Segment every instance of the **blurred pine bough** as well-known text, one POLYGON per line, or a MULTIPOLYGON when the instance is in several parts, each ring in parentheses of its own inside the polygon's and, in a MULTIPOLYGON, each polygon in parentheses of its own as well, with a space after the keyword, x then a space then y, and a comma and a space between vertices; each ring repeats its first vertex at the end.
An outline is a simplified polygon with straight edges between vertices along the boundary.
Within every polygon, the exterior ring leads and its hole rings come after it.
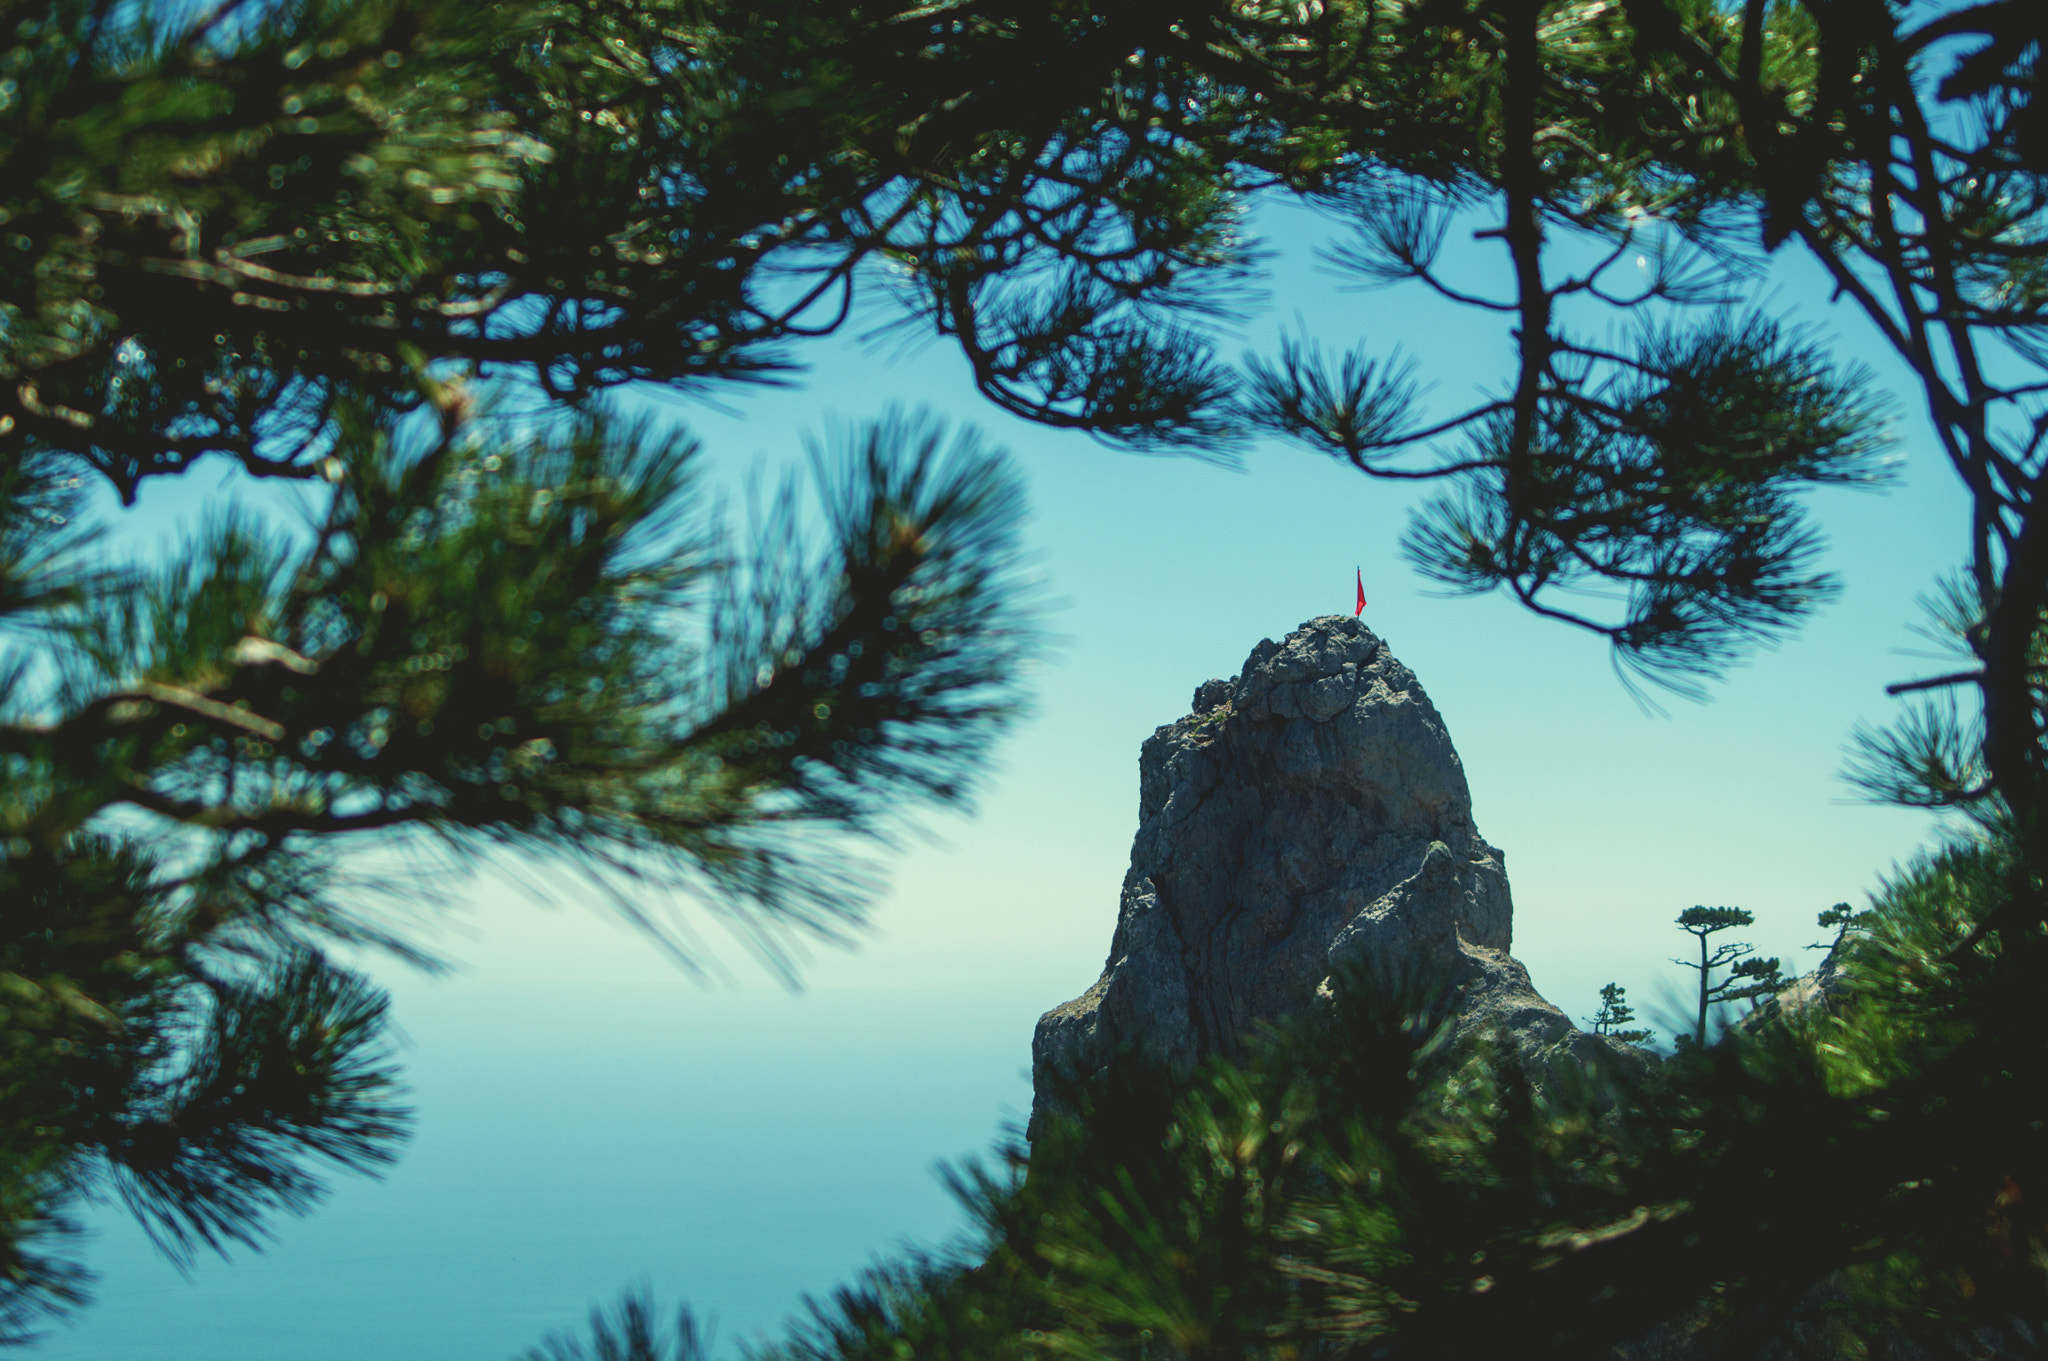
MULTIPOLYGON (((173 1256, 262 1239, 270 1215, 311 1206, 326 1166, 370 1170, 394 1156, 410 1124, 378 989, 334 959, 335 947, 382 949, 431 966, 403 903, 366 868, 399 853, 452 866, 497 847, 564 860, 688 969, 704 966, 688 921, 654 915, 648 887, 679 887, 785 973, 794 935, 838 936, 862 920, 877 874, 849 837, 888 844, 919 808, 963 803, 1021 699, 1019 674, 1034 649, 1030 583, 1017 566, 1021 489, 997 452, 914 413, 840 431, 811 454, 815 495, 786 486, 750 541, 711 513, 690 439, 621 417, 600 389, 634 379, 684 386, 772 374, 770 351, 806 314, 759 303, 766 232, 829 256, 828 287, 862 254, 833 240, 835 215, 861 208, 860 186, 752 185, 742 151, 691 144, 738 175, 706 210, 652 97, 636 143, 619 96, 651 78, 613 55, 645 11, 453 4, 228 5, 177 19, 146 6, 16 2, 0 15, 0 611, 8 639, 0 804, 0 1343, 84 1297, 68 1209, 85 1196, 124 1202, 173 1256), (310 490, 311 520, 295 530, 242 508, 212 516, 156 561, 115 567, 95 547, 95 500, 219 457, 310 490)), ((634 47, 682 61, 681 36, 634 47)))
MULTIPOLYGON (((1798 1279, 1844 1267, 1900 1320, 2041 1318, 2039 1058, 2027 995, 2048 914, 2042 544, 2043 118, 2027 0, 1894 10, 1882 0, 1397 0, 1101 6, 986 0, 886 11, 817 0, 224 4, 186 15, 92 0, 8 1, 0 9, 0 601, 20 646, 63 657, 10 675, 7 792, 5 1326, 18 1333, 80 1283, 61 1247, 61 1207, 96 1188, 125 1196, 175 1249, 245 1237, 314 1194, 307 1155, 363 1165, 389 1154, 403 1124, 374 994, 325 956, 334 941, 416 950, 404 922, 364 913, 341 851, 368 832, 564 851, 599 873, 687 878, 772 956, 781 929, 832 929, 855 899, 820 833, 886 831, 903 792, 957 798, 1006 711, 1029 627, 1009 610, 1014 489, 985 454, 906 417, 827 458, 829 544, 793 557, 735 545, 696 512, 687 442, 618 420, 607 388, 773 380, 800 337, 844 324, 858 283, 883 278, 908 319, 958 343, 983 394, 1006 411, 1132 448, 1223 456, 1253 433, 1289 439, 1376 478, 1437 479, 1448 488, 1407 541, 1422 571, 1602 634, 1629 675, 1691 694, 1829 598, 1803 490, 1883 480, 1881 403, 1811 340, 1738 303, 1756 259, 1788 242, 1811 255, 1919 377, 1937 441, 1973 497, 1966 566, 1932 616, 1956 668, 1897 687, 1920 698, 1896 729, 1865 734, 1855 775, 1875 796, 1960 811, 1978 830, 1895 885, 1889 964, 1816 1048, 1786 1028, 1691 1055, 1643 1110, 1669 1151, 1616 1154, 1643 1211, 1608 1220, 1543 1158, 1628 1134, 1630 1120, 1571 1135, 1480 1055, 1414 1100, 1444 1120, 1336 1113, 1403 1155, 1413 1192, 1368 1177, 1341 1252, 1279 1290, 1328 1306, 1317 1347, 1443 1346, 1457 1320, 1553 1319, 1537 1296, 1615 1301, 1536 1349, 1688 1302, 1741 1328, 1791 1308, 1798 1279), (1236 370, 1216 360, 1212 323, 1243 305, 1245 204, 1262 191, 1301 194, 1351 224, 1334 262, 1367 283, 1409 278, 1497 314, 1514 330, 1515 365, 1489 396, 1445 416, 1376 340, 1332 357, 1304 338, 1236 370), (79 524, 88 479, 120 497, 209 457, 314 487, 325 510, 305 540, 225 519, 151 572, 98 567, 79 524), (1476 214, 1514 284, 1489 298, 1438 268, 1445 233, 1476 214), (1401 1218, 1411 1201, 1443 1220, 1440 1240, 1401 1218), (1592 267, 1558 265, 1557 245, 1594 246, 1592 267)), ((1221 1186, 1272 1150, 1223 1135, 1293 1089, 1217 1073, 1114 1160, 1036 1150, 1033 1196, 1086 1192, 1075 1229, 1020 1268, 1070 1281, 1055 1313, 965 1312, 997 1349, 1197 1353, 1269 1326, 1257 1214, 1221 1186), (1157 1248, 1142 1289, 1098 1264, 1116 1235, 1157 1248), (1229 1241, 1184 1252, 1216 1206, 1229 1241), (1212 1297, 1182 1300, 1181 1252, 1212 1297), (1139 1209, 1178 1196, 1164 1229, 1139 1209)), ((914 1339, 917 1311, 975 1273, 934 1261, 876 1281, 819 1349, 914 1339)), ((595 1345, 634 1356, 658 1345, 644 1309, 595 1345)))

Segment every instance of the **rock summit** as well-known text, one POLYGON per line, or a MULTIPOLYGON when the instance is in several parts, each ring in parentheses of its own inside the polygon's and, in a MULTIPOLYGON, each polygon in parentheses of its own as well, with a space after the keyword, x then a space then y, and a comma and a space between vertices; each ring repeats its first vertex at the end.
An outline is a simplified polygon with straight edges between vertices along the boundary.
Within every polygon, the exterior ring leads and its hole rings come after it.
POLYGON ((1234 680, 1211 679, 1196 689, 1191 713, 1155 732, 1141 747, 1139 821, 1107 963, 1092 988, 1041 1017, 1032 1044, 1039 1109, 1052 1071, 1086 1072, 1126 1048, 1179 1068, 1234 1049, 1257 1023, 1306 1008, 1332 975, 1355 960, 1389 968, 1443 965, 1460 988, 1459 1027, 1493 1029, 1510 1042, 1536 1081, 1553 1063, 1615 1056, 1638 1065, 1635 1052, 1581 1031, 1536 993, 1523 966, 1510 956, 1512 901, 1502 853, 1484 841, 1474 822, 1465 771, 1441 717, 1412 672, 1357 618, 1323 615, 1278 641, 1261 641, 1234 680))

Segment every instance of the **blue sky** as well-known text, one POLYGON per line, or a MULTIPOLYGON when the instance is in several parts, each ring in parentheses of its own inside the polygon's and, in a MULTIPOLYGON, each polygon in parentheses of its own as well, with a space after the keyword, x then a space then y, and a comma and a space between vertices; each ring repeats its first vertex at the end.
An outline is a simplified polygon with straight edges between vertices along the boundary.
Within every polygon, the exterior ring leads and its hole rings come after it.
MULTIPOLYGON (((1684 980, 1673 916, 1694 903, 1743 905, 1758 915, 1753 941, 1803 969, 1818 910, 1863 895, 1932 832, 1926 816, 1862 805, 1837 777, 1849 727, 1890 715, 1884 684, 1916 674, 1915 599, 1962 551, 1966 504, 1926 431, 1908 375, 1827 299, 1816 271, 1788 258, 1756 285, 1756 296, 1872 366, 1895 401, 1900 476, 1891 491, 1816 494, 1843 596, 1798 635, 1716 686, 1708 703, 1641 708, 1616 676, 1602 643, 1498 600, 1432 596, 1396 553, 1412 494, 1286 447, 1253 447, 1239 471, 1186 459, 1141 458, 1005 418, 974 396, 958 356, 940 345, 871 351, 846 337, 799 352, 815 366, 797 388, 721 395, 730 411, 665 403, 706 441, 723 476, 788 465, 829 418, 868 418, 895 400, 970 421, 1013 451, 1032 488, 1031 544, 1062 641, 1033 678, 1037 712, 1007 743, 974 818, 942 820, 894 862, 893 885, 860 949, 815 951, 793 996, 728 946, 729 981, 694 984, 571 888, 536 907, 518 865, 498 866, 462 890, 468 903, 444 941, 465 967, 434 981, 379 964, 397 996, 423 1125, 408 1160, 384 1183, 352 1182, 260 1259, 205 1263, 183 1280, 114 1219, 98 1244, 103 1302, 43 1348, 43 1356, 503 1358, 635 1282, 721 1318, 726 1337, 755 1332, 901 1238, 933 1239, 956 1226, 932 1163, 978 1151, 1028 1104, 1028 1041, 1037 1013, 1085 989, 1102 965, 1135 821, 1137 745, 1208 677, 1234 674, 1251 648, 1317 614, 1348 611, 1359 566, 1372 602, 1364 617, 1423 681, 1465 761, 1480 831, 1504 853, 1515 896, 1515 947, 1545 996, 1583 1018, 1612 979, 1646 1012, 1684 980)), ((1281 327, 1411 355, 1443 404, 1502 381, 1510 351, 1505 327, 1412 290, 1350 292, 1315 264, 1316 218, 1269 209, 1269 301, 1225 348, 1269 348, 1281 327)), ((145 503, 137 528, 159 533, 233 485, 205 472, 145 503)))

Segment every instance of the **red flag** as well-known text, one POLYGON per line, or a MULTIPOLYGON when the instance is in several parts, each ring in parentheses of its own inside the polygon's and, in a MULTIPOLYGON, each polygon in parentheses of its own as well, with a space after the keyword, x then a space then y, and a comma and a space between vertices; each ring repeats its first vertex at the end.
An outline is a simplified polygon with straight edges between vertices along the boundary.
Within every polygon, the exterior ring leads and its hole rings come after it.
POLYGON ((1362 567, 1358 574, 1357 586, 1356 607, 1354 613, 1355 618, 1362 615, 1362 611, 1368 604, 1362 582, 1362 567))

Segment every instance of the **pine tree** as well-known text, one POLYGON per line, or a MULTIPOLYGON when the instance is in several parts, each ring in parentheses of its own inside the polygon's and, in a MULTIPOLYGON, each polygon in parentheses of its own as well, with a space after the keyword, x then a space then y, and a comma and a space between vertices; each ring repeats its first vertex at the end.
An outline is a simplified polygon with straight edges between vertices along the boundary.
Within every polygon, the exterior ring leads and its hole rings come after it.
POLYGON ((1831 957, 1842 952, 1852 933, 1869 931, 1877 923, 1877 914, 1870 910, 1857 911, 1847 902, 1838 902, 1817 915, 1817 925, 1824 931, 1832 930, 1835 934, 1832 940, 1811 943, 1807 948, 1827 951, 1831 957))
POLYGON ((1753 958, 1754 946, 1744 942, 1721 942, 1710 946, 1709 938, 1729 928, 1754 925, 1754 915, 1741 908, 1696 906, 1681 913, 1676 922, 1680 929, 1696 937, 1699 948, 1698 962, 1676 959, 1672 961, 1698 973, 1696 1028, 1691 1038, 1694 1045, 1704 1046, 1710 1008, 1723 1002, 1753 999, 1774 994, 1785 986, 1777 958, 1753 958), (1728 968, 1727 976, 1716 982, 1714 970, 1728 968))
POLYGON ((1655 1039, 1655 1031, 1643 1028, 1628 1028, 1628 1023, 1636 1018, 1634 1010, 1626 1001, 1626 989, 1617 983, 1611 982, 1600 989, 1601 1006, 1590 1020, 1594 1033, 1604 1035, 1626 1044, 1642 1045, 1655 1039))

